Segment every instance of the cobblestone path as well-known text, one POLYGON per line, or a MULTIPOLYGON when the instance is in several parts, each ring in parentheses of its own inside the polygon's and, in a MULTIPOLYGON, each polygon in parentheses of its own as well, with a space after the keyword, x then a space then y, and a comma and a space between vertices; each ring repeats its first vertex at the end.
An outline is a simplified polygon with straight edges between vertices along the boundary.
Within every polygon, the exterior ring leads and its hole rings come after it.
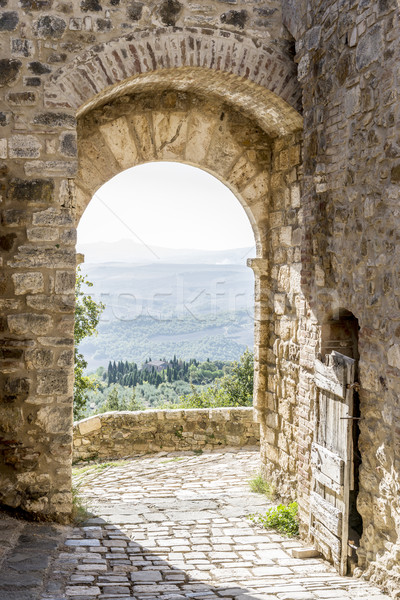
POLYGON ((383 600, 389 597, 361 579, 339 577, 330 565, 321 559, 293 559, 290 549, 301 546, 299 541, 283 537, 254 525, 245 515, 264 511, 269 504, 263 497, 249 491, 248 480, 259 467, 258 450, 224 451, 200 454, 186 453, 140 457, 107 466, 93 466, 76 476, 81 495, 93 515, 81 527, 69 528, 23 525, 35 529, 37 538, 32 541, 32 533, 16 531, 14 549, 6 554, 0 573, 0 600, 116 600, 293 600, 350 599, 383 600), (28 580, 19 588, 15 587, 18 577, 42 578, 31 588, 28 580), (34 556, 24 544, 27 535, 33 546, 34 556), (28 555, 28 568, 24 573, 22 557, 28 555), (51 561, 46 575, 45 566, 51 561))
POLYGON ((259 467, 258 449, 254 451, 216 452, 199 455, 174 455, 140 458, 116 467, 112 466, 101 472, 87 473, 81 484, 81 493, 90 503, 96 516, 65 543, 75 549, 76 566, 66 591, 67 597, 76 598, 97 597, 105 600, 135 598, 139 600, 216 600, 220 598, 242 600, 295 600, 364 598, 370 600, 387 598, 376 589, 361 580, 340 577, 327 563, 319 559, 293 559, 289 549, 299 546, 299 542, 284 538, 254 525, 245 516, 250 513, 265 510, 269 503, 261 496, 249 491, 248 480, 259 467))

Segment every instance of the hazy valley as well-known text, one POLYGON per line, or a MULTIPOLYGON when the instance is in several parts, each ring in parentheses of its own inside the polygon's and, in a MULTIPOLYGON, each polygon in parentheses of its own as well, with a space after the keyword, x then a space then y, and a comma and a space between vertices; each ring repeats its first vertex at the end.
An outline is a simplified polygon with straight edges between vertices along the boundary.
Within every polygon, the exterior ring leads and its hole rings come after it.
POLYGON ((248 248, 223 251, 174 250, 157 248, 151 250, 127 240, 115 243, 80 246, 77 250, 85 254, 85 262, 80 269, 93 283, 90 293, 96 301, 102 301, 106 306, 98 330, 98 336, 89 338, 81 344, 80 349, 88 362, 89 371, 108 364, 109 360, 126 360, 141 363, 150 356, 155 360, 162 357, 171 358, 176 355, 183 359, 195 358, 199 360, 233 360, 239 358, 246 347, 253 348, 253 273, 246 265, 246 258, 254 256, 254 250, 248 248))

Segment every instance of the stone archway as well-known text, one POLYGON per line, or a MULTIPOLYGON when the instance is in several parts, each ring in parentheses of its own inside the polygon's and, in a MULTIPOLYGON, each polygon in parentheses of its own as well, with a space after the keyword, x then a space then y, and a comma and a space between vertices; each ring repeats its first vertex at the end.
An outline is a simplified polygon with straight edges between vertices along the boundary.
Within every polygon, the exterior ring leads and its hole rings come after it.
MULTIPOLYGON (((255 394, 254 405, 264 432, 264 438, 271 439, 266 418, 267 414, 276 414, 276 410, 268 404, 267 377, 275 374, 275 364, 271 364, 269 338, 273 321, 274 307, 274 282, 271 278, 271 268, 275 252, 281 255, 291 243, 291 226, 285 226, 285 197, 290 200, 294 213, 299 206, 299 185, 296 173, 300 160, 299 133, 294 133, 275 139, 255 122, 234 108, 231 103, 224 103, 219 99, 173 89, 158 89, 157 85, 152 92, 132 93, 128 82, 128 94, 118 96, 78 117, 78 146, 79 164, 74 186, 76 203, 73 207, 74 217, 77 222, 97 189, 122 170, 149 161, 176 161, 186 163, 210 172, 231 189, 247 214, 255 236, 257 258, 249 262, 255 273, 256 288, 255 325, 255 394)), ((276 453, 276 444, 263 448, 265 465, 275 473, 279 458, 271 459, 271 448, 276 453)), ((292 318, 283 311, 275 320, 292 318)), ((293 483, 287 477, 286 490, 293 483)), ((293 466, 292 473, 294 478, 296 470, 293 466)))
POLYGON ((45 87, 44 106, 50 109, 61 109, 72 108, 78 111, 86 110, 103 99, 120 94, 122 90, 126 91, 128 82, 133 86, 138 82, 141 87, 148 82, 151 74, 150 85, 154 85, 154 79, 165 82, 171 74, 175 82, 174 88, 179 89, 191 85, 207 94, 219 92, 226 100, 233 93, 240 108, 248 111, 256 108, 269 114, 269 120, 292 120, 292 127, 301 126, 301 120, 295 111, 301 111, 301 96, 296 76, 297 72, 296 66, 291 57, 284 53, 276 42, 266 42, 229 31, 198 28, 184 28, 143 30, 96 45, 50 76, 45 87))
POLYGON ((262 129, 228 105, 185 92, 168 90, 159 92, 124 95, 78 118, 78 170, 74 183, 76 195, 75 220, 79 219, 94 193, 107 181, 123 170, 146 162, 161 161, 174 161, 189 164, 210 172, 232 190, 242 205, 252 226, 258 249, 258 256, 263 256, 263 230, 266 226, 268 199, 270 193, 271 139, 262 129))
MULTIPOLYGON (((37 110, 31 126, 43 132, 43 141, 36 142, 31 135, 23 145, 21 136, 15 135, 10 146, 17 159, 9 177, 7 201, 3 211, 7 248, 4 295, 8 313, 3 322, 4 351, 9 358, 2 375, 3 388, 11 401, 1 409, 2 433, 0 444, 4 460, 0 472, 0 503, 42 518, 67 519, 71 508, 70 478, 71 472, 74 301, 76 224, 91 197, 101 184, 125 168, 152 160, 174 160, 197 166, 210 172, 232 189, 249 217, 257 243, 257 257, 252 264, 256 274, 256 405, 266 442, 263 447, 267 466, 283 471, 267 416, 276 412, 269 400, 266 381, 276 367, 272 359, 274 294, 294 278, 285 277, 282 268, 299 270, 299 201, 301 118, 297 110, 299 96, 293 63, 277 49, 229 32, 201 33, 191 30, 138 33, 105 43, 86 52, 46 79, 42 110, 37 110), (137 63, 133 62, 129 47, 138 37, 141 53, 137 63), (213 45, 224 58, 224 62, 213 62, 213 45), (154 63, 148 59, 154 49, 154 63), (277 260, 282 267, 272 267, 277 260)), ((279 314, 278 320, 291 319, 295 309, 290 307, 279 314)))

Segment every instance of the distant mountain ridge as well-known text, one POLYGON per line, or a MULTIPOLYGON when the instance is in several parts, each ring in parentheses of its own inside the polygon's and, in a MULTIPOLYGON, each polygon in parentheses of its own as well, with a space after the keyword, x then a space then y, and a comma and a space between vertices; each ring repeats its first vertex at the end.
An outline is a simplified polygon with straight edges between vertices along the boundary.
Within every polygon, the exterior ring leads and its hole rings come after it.
POLYGON ((108 306, 102 320, 115 320, 136 318, 141 315, 150 315, 157 319, 176 318, 183 315, 196 317, 216 311, 231 312, 241 309, 253 310, 254 278, 252 270, 242 264, 208 264, 170 263, 161 261, 154 263, 130 263, 126 262, 84 263, 81 267, 81 271, 94 284, 88 291, 97 301, 101 301, 108 306))
POLYGON ((223 250, 179 249, 174 249, 136 243, 128 238, 114 242, 100 242, 84 244, 78 244, 77 251, 85 256, 85 263, 103 263, 116 262, 144 264, 162 262, 173 264, 211 264, 222 265, 226 264, 245 265, 247 258, 255 258, 255 247, 238 248, 223 250))

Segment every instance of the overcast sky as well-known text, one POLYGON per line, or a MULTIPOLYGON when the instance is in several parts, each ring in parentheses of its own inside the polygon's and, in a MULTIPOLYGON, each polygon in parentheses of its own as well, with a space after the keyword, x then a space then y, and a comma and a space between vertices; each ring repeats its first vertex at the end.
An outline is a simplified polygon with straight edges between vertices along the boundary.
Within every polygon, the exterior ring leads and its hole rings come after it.
POLYGON ((85 212, 78 227, 78 244, 125 239, 130 239, 150 245, 172 248, 185 248, 219 250, 254 246, 254 238, 249 221, 240 203, 228 188, 215 178, 204 171, 187 165, 176 163, 159 162, 146 164, 126 170, 102 186, 96 193, 85 212))

